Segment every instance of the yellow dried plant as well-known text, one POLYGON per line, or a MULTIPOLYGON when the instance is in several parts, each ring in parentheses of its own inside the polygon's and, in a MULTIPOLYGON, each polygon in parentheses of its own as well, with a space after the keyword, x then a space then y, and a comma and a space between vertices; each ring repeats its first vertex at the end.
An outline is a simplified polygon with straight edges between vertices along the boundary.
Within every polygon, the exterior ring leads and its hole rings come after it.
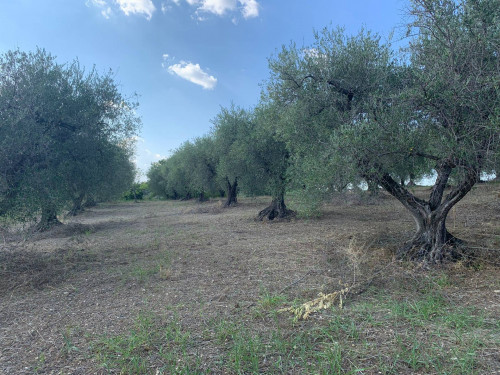
POLYGON ((328 294, 320 293, 319 294, 318 298, 312 300, 304 303, 297 307, 289 307, 278 310, 280 312, 292 312, 294 315, 296 320, 305 320, 309 317, 311 313, 330 308, 337 300, 339 308, 343 308, 343 299, 345 295, 349 292, 349 288, 346 286, 345 288, 328 294))

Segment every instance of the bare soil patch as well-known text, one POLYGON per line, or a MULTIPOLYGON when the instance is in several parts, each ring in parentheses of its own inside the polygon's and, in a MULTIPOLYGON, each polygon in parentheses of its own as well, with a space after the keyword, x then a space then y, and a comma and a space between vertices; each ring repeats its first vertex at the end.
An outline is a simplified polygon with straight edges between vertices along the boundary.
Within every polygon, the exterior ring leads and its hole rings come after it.
MULTIPOLYGON (((413 220, 400 204, 382 193, 379 198, 366 201, 354 199, 335 200, 325 206, 323 215, 316 219, 293 219, 288 222, 255 222, 255 214, 270 203, 269 197, 240 199, 236 207, 223 209, 217 200, 203 203, 162 201, 107 204, 88 210, 79 216, 67 218, 64 226, 24 239, 10 237, 0 244, 0 374, 74 374, 121 373, 119 368, 105 368, 97 355, 96 343, 103 334, 109 337, 126 335, 141 314, 147 313, 168 321, 174 319, 182 330, 190 333, 190 344, 184 355, 198 358, 197 373, 237 373, 234 360, 229 360, 237 339, 217 341, 214 322, 234 322, 254 334, 265 337, 266 333, 279 328, 280 334, 291 339, 297 332, 308 333, 332 323, 339 316, 346 322, 372 303, 371 317, 379 322, 391 313, 381 307, 385 303, 398 304, 420 296, 423 289, 435 287, 445 306, 463 306, 482 312, 486 323, 480 327, 488 331, 487 347, 479 348, 473 373, 492 373, 500 369, 500 346, 490 332, 497 329, 500 312, 500 202, 494 187, 482 185, 459 204, 448 220, 449 230, 478 250, 480 260, 469 265, 453 265, 434 270, 394 261, 393 252, 413 231, 413 220), (370 281, 362 293, 349 296, 343 312, 330 310, 314 315, 309 321, 293 323, 288 315, 274 313, 282 305, 301 302, 363 280, 370 281)), ((432 367, 398 366, 388 370, 396 354, 375 345, 394 340, 405 330, 405 323, 395 326, 367 325, 367 320, 359 323, 365 348, 343 349, 342 366, 352 369, 350 362, 363 369, 363 374, 375 374, 388 365, 384 373, 437 373, 432 367)), ((295 373, 283 364, 281 372, 274 367, 277 353, 265 353, 258 364, 259 373, 295 373)), ((157 374, 163 361, 152 355, 147 373, 157 374)), ((305 362, 296 373, 313 373, 305 362)), ((313 350, 325 350, 322 343, 313 350)), ((355 337, 341 336, 348 342, 355 337)), ((430 336, 421 340, 430 344, 430 336)), ((248 369, 239 372, 253 373, 248 369)))

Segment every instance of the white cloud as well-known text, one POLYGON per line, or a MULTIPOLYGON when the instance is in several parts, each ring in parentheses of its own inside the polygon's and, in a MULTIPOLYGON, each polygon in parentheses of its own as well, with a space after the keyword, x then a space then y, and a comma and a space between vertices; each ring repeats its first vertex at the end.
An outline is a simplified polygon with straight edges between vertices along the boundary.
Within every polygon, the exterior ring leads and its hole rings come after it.
POLYGON ((251 18, 258 17, 259 13, 259 5, 257 1, 255 0, 239 0, 239 1, 243 6, 242 13, 244 18, 246 19, 251 18))
POLYGON ((227 11, 234 11, 236 8, 236 0, 203 0, 202 6, 197 10, 215 14, 220 16, 224 15, 227 11))
MULTIPOLYGON (((259 16, 259 10, 260 6, 257 0, 185 0, 188 5, 196 8, 194 15, 199 21, 203 21, 207 19, 204 15, 209 14, 213 14, 220 16, 230 15, 233 23, 237 24, 237 18, 233 16, 238 10, 245 19, 254 18, 259 16)), ((150 21, 156 8, 152 0, 86 0, 85 5, 89 7, 93 6, 101 9, 101 15, 107 19, 111 17, 113 13, 111 4, 118 7, 128 16, 135 14, 143 15, 150 21)), ((171 2, 179 6, 182 0, 163 0, 160 4, 160 9, 165 15, 172 7, 171 2)))
POLYGON ((162 55, 162 61, 161 65, 163 68, 167 68, 168 66, 167 62, 170 58, 170 56, 166 53, 162 55))
MULTIPOLYGON (((113 13, 111 6, 113 2, 115 7, 117 6, 128 16, 132 14, 142 14, 149 20, 151 19, 153 14, 156 10, 152 0, 86 0, 86 6, 89 7, 93 6, 101 9, 101 15, 107 19, 109 19, 113 13)), ((162 3, 162 11, 165 13, 168 9, 167 3, 162 3)))
MULTIPOLYGON (((203 14, 214 14, 218 16, 223 16, 230 15, 233 23, 237 25, 237 20, 233 14, 239 11, 245 19, 253 18, 259 16, 259 10, 260 6, 257 0, 185 0, 189 5, 196 8, 195 15, 197 20, 202 21, 207 19, 203 14)), ((180 4, 181 0, 170 0, 178 5, 180 4)))
POLYGON ((109 20, 113 13, 111 8, 106 1, 102 0, 87 0, 85 4, 86 4, 87 7, 94 7, 99 8, 102 10, 100 12, 103 17, 109 20))
POLYGON ((101 11, 101 15, 102 14, 104 18, 109 19, 110 19, 110 18, 113 13, 110 7, 107 7, 107 8, 101 11))
POLYGON ((106 7, 107 5, 106 1, 102 0, 87 0, 86 2, 86 6, 88 7, 92 6, 101 7, 106 7))
POLYGON ((190 62, 181 61, 180 63, 171 65, 168 67, 168 71, 172 74, 178 75, 180 77, 193 83, 201 86, 205 89, 209 90, 214 89, 217 83, 217 79, 209 74, 202 70, 199 64, 194 64, 190 62))
POLYGON ((143 14, 149 20, 151 19, 153 14, 156 9, 152 1, 150 0, 114 0, 119 6, 122 11, 128 16, 131 14, 143 14))

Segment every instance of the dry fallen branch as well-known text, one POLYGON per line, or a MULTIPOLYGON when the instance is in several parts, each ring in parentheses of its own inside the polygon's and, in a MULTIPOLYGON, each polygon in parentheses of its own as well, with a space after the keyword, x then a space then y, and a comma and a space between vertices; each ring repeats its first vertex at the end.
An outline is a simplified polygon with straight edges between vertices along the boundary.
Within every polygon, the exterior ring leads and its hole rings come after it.
MULTIPOLYGON (((304 303, 297 307, 288 307, 278 310, 278 312, 290 312, 294 314, 296 320, 304 320, 308 318, 311 313, 318 312, 322 310, 330 308, 335 303, 338 301, 339 308, 343 308, 344 302, 348 295, 358 295, 362 293, 371 285, 375 278, 396 262, 392 261, 377 271, 372 274, 370 278, 351 286, 346 285, 343 289, 328 294, 320 293, 317 298, 304 303)), ((306 277, 311 271, 302 278, 299 281, 306 277)))
POLYGON ((328 309, 338 300, 338 304, 341 309, 343 305, 343 297, 349 292, 349 288, 345 286, 345 288, 335 292, 327 294, 319 293, 319 297, 315 299, 302 304, 297 307, 292 307, 284 308, 277 311, 282 312, 291 312, 295 315, 295 319, 298 320, 302 319, 303 320, 307 319, 311 313, 317 312, 321 310, 328 309))

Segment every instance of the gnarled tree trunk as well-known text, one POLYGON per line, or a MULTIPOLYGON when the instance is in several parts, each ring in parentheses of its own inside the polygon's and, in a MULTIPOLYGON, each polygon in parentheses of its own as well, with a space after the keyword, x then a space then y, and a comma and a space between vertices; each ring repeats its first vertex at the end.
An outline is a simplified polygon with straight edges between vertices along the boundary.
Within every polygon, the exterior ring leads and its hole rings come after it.
POLYGON ((413 259, 423 259, 432 263, 440 263, 445 260, 454 260, 460 258, 460 254, 458 253, 456 247, 463 242, 448 232, 446 226, 446 219, 447 213, 431 212, 419 215, 413 215, 417 225, 417 229, 414 237, 398 250, 399 257, 413 259))
POLYGON ((55 208, 51 206, 47 207, 43 207, 42 209, 42 213, 41 218, 37 225, 36 226, 36 230, 41 232, 44 231, 48 230, 54 227, 63 224, 58 220, 57 216, 57 212, 55 208))
POLYGON ((282 194, 277 197, 273 198, 272 203, 267 207, 259 212, 256 219, 260 221, 267 220, 282 219, 286 219, 295 216, 295 212, 287 208, 284 201, 284 195, 282 194))
POLYGON ((426 260, 431 263, 440 263, 447 259, 451 260, 460 258, 461 254, 457 251, 457 245, 464 243, 449 233, 446 228, 446 218, 452 207, 466 195, 477 181, 478 175, 475 168, 467 168, 464 180, 456 186, 444 197, 444 193, 451 171, 457 166, 452 162, 446 161, 435 167, 438 177, 433 187, 428 201, 418 198, 394 180, 387 174, 373 175, 369 176, 374 179, 378 178, 378 183, 403 204, 411 213, 416 223, 417 229, 414 237, 398 250, 398 254, 401 258, 426 260))
POLYGON ((235 178, 233 183, 232 185, 227 177, 226 178, 226 192, 227 198, 224 207, 229 207, 233 206, 237 204, 237 178, 235 178))

